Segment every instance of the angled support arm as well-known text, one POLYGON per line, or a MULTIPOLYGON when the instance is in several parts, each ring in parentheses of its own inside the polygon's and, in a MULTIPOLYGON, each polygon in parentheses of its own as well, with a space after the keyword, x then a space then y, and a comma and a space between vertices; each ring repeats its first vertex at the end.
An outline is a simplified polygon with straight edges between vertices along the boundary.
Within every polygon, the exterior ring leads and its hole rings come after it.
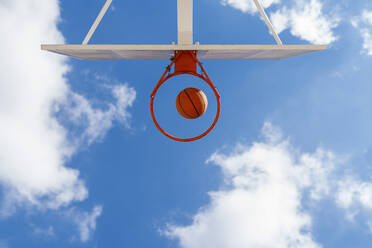
POLYGON ((281 46, 283 45, 281 40, 278 35, 275 31, 267 15, 266 14, 264 9, 259 1, 260 0, 253 0, 256 6, 265 22, 271 33, 279 46, 281 46))
POLYGON ((112 0, 107 0, 105 4, 101 10, 95 21, 91 27, 82 44, 85 45, 89 42, 96 29, 101 21, 103 17, 107 11, 112 2, 112 0))

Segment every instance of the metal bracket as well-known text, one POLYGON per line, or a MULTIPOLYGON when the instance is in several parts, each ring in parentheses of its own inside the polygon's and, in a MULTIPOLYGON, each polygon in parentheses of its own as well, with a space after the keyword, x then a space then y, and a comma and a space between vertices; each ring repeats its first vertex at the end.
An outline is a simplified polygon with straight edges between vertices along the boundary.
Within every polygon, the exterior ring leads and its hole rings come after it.
POLYGON ((105 4, 101 10, 95 21, 91 27, 82 44, 85 45, 89 42, 96 29, 100 23, 103 17, 107 11, 112 2, 112 0, 107 0, 105 4))

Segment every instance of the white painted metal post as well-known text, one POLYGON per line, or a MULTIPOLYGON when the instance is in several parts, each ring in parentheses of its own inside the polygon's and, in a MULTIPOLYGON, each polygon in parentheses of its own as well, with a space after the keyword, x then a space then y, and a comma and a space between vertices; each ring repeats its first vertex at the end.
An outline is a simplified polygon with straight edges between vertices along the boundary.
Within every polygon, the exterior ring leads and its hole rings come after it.
POLYGON ((83 45, 87 45, 90 40, 93 34, 101 21, 103 17, 107 11, 112 2, 112 0, 107 0, 105 4, 101 10, 95 21, 89 31, 83 42, 83 45))
POLYGON ((181 45, 192 45, 193 43, 193 0, 177 0, 178 14, 178 44, 181 45))
POLYGON ((281 46, 282 44, 282 42, 278 35, 275 31, 267 15, 266 14, 264 9, 259 1, 260 0, 253 0, 256 6, 265 22, 270 31, 277 43, 277 44, 281 46))

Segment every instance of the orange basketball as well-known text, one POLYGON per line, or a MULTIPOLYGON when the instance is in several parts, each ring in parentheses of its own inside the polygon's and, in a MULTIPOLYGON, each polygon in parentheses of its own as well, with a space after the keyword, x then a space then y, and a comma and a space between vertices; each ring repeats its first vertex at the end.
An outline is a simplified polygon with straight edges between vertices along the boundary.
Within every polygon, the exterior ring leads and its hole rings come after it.
POLYGON ((186 88, 179 93, 176 100, 176 106, 179 113, 179 114, 185 118, 190 119, 195 119, 199 117, 205 113, 208 105, 208 101, 206 95, 200 90, 196 88, 186 88))

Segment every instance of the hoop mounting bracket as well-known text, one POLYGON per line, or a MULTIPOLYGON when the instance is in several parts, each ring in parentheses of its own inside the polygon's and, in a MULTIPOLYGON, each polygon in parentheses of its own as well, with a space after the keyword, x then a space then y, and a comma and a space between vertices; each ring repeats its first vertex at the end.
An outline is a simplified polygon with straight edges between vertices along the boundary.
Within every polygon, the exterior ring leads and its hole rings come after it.
POLYGON ((178 58, 175 62, 175 72, 189 71, 194 72, 196 73, 197 69, 197 63, 195 60, 196 55, 197 57, 197 52, 195 51, 175 51, 175 59, 176 57, 178 58))

